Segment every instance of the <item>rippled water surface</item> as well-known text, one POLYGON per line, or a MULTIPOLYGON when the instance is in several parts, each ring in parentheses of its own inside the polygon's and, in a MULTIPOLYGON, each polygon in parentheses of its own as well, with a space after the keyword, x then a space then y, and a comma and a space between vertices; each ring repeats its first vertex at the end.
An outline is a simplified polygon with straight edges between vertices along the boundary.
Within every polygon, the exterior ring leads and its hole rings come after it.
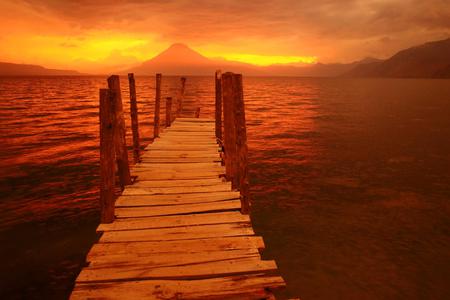
MULTIPOLYGON (((300 297, 304 300, 313 299, 446 299, 450 293, 450 80, 257 78, 244 78, 250 157, 251 196, 253 201, 252 216, 255 230, 265 238, 267 248, 263 256, 275 260, 289 287, 280 297, 300 297)), ((58 299, 67 297, 84 260, 84 256, 96 239, 95 229, 98 223, 98 89, 107 85, 104 77, 49 77, 45 78, 0 78, 0 251, 3 259, 0 275, 0 299, 58 299)), ((152 136, 154 77, 136 77, 141 136, 147 144, 152 136)), ((187 77, 187 96, 200 102, 202 116, 213 116, 213 78, 187 77)), ((164 95, 174 95, 179 79, 164 78, 164 95)), ((123 98, 128 99, 126 78, 122 78, 123 98)))

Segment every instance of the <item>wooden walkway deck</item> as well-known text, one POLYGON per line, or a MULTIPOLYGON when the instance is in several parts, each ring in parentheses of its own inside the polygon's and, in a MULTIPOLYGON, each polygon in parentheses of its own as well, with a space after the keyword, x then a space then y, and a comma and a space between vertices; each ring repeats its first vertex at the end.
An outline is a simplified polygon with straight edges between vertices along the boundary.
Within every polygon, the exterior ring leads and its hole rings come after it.
POLYGON ((103 234, 87 255, 87 266, 83 268, 76 281, 71 299, 274 299, 272 291, 285 286, 283 279, 275 274, 277 267, 274 261, 261 259, 260 252, 264 247, 263 239, 254 233, 249 215, 241 214, 240 192, 232 189, 231 182, 225 180, 225 168, 222 164, 222 149, 217 142, 215 132, 215 120, 202 118, 178 118, 151 144, 146 147, 139 162, 132 168, 131 173, 136 178, 132 184, 125 187, 122 194, 115 202, 115 219, 113 223, 99 225, 97 231, 103 234))

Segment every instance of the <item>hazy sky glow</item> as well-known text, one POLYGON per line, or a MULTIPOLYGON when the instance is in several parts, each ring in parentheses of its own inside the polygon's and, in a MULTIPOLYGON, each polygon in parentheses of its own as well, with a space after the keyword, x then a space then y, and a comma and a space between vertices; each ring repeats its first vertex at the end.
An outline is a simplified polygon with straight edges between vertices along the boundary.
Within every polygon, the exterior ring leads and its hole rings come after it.
POLYGON ((39 64, 50 67, 75 69, 87 71, 99 68, 113 68, 135 64, 150 58, 176 42, 184 43, 208 57, 217 57, 264 65, 276 63, 347 62, 368 56, 385 57, 400 49, 432 40, 447 38, 450 34, 450 0, 313 0, 268 0, 254 1, 232 0, 216 1, 160 0, 98 1, 26 0, 0 0, 0 15, 2 22, 0 30, 0 61, 39 64))

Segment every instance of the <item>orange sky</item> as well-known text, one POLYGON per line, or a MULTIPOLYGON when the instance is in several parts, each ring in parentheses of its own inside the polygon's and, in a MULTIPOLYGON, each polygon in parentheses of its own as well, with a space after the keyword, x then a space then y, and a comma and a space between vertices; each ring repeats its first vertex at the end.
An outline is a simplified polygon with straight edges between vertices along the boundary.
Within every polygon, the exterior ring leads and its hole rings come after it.
POLYGON ((136 64, 154 56, 175 42, 182 42, 206 56, 266 65, 277 63, 349 62, 368 56, 385 57, 400 49, 431 40, 446 38, 450 35, 450 6, 446 0, 342 0, 338 1, 324 0, 307 1, 301 0, 267 0, 253 1, 231 0, 217 1, 155 0, 151 1, 137 0, 98 1, 32 0, 0 0, 0 16, 2 23, 0 30, 0 61, 36 64, 54 68, 74 69, 82 71, 111 70, 136 64))

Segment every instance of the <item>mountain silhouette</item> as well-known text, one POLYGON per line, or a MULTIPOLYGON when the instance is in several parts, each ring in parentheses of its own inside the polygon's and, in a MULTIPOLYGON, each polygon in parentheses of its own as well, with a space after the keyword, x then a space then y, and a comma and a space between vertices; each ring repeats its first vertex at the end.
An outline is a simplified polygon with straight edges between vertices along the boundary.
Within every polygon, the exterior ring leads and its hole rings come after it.
POLYGON ((348 64, 322 64, 320 63, 301 67, 281 64, 266 66, 260 66, 239 62, 224 60, 210 59, 193 50, 186 45, 177 43, 172 45, 168 48, 153 58, 135 67, 120 73, 126 73, 131 72, 140 75, 153 75, 156 73, 162 73, 168 75, 209 75, 214 74, 215 70, 220 69, 223 71, 231 71, 249 76, 296 76, 319 77, 331 77, 338 76, 350 70, 360 64, 370 63, 378 60, 373 58, 369 58, 348 64))
POLYGON ((22 64, 8 63, 4 62, 0 62, 0 76, 49 76, 72 75, 83 75, 76 71, 68 70, 64 70, 48 69, 44 67, 38 65, 22 64))
POLYGON ((450 38, 443 40, 430 42, 403 50, 397 53, 390 58, 384 61, 371 63, 357 66, 345 74, 345 76, 352 77, 391 77, 414 78, 450 78, 450 38))

